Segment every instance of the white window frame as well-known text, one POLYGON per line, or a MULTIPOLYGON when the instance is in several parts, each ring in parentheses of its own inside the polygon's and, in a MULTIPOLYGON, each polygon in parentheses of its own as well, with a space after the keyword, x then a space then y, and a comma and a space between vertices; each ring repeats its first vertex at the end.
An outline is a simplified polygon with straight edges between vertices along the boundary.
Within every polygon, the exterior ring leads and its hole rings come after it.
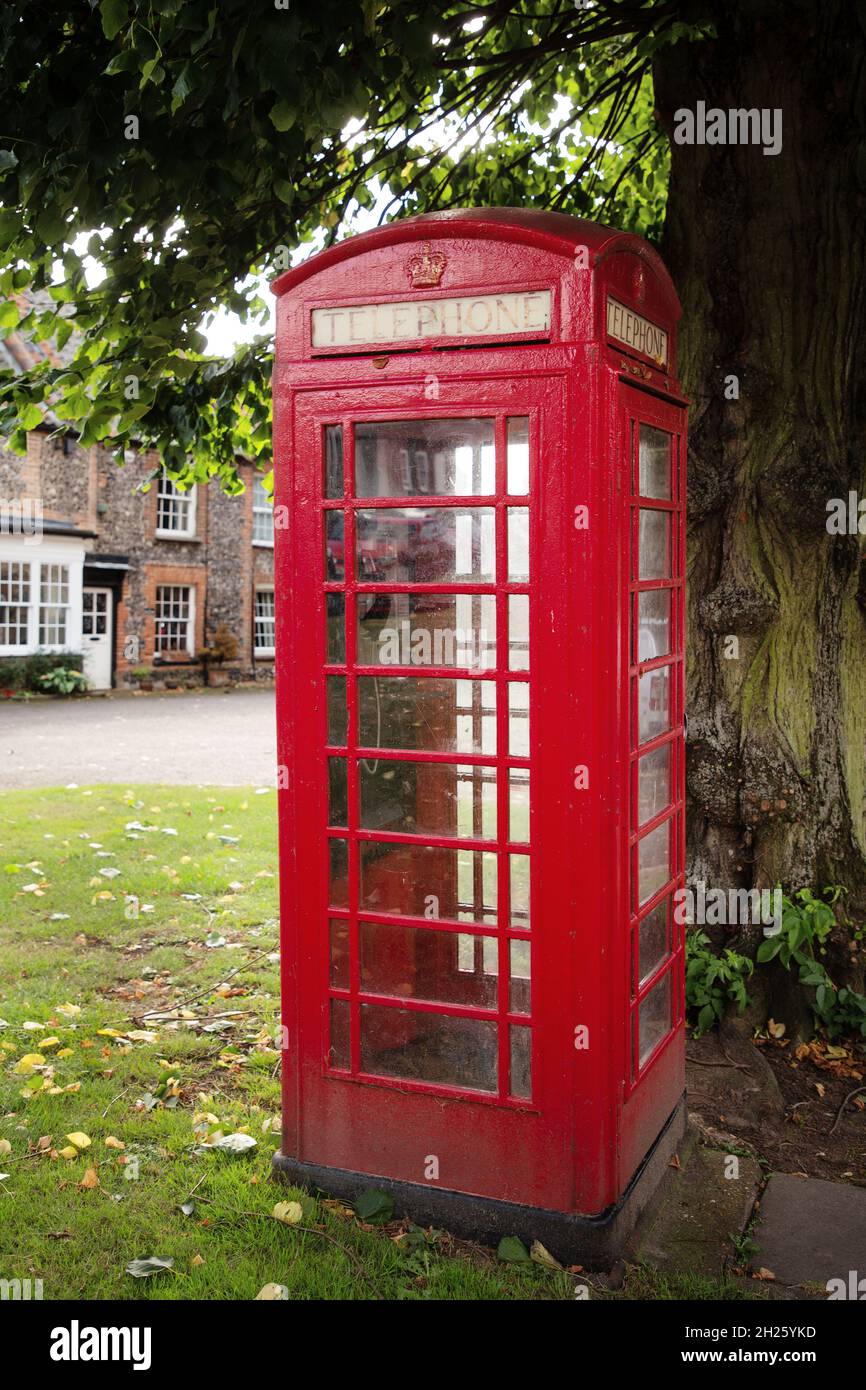
POLYGON ((195 587, 191 584, 157 583, 155 587, 154 604, 154 632, 153 641, 154 659, 158 663, 166 659, 170 661, 173 654, 184 651, 192 658, 195 654, 196 592, 195 587), (161 621, 183 621, 169 618, 163 619, 160 615, 160 593, 165 590, 185 590, 188 595, 187 633, 185 645, 166 647, 159 647, 160 635, 158 629, 161 621))
POLYGON ((157 538, 180 540, 194 539, 196 535, 197 485, 193 484, 185 491, 180 490, 173 479, 163 471, 158 481, 156 505, 157 509, 155 534, 157 538), (161 502, 181 503, 181 511, 185 513, 187 524, 183 527, 167 527, 160 524, 161 502))
POLYGON ((266 493, 261 475, 255 473, 252 484, 252 545, 272 549, 274 545, 274 508, 266 493), (257 517, 267 517, 267 529, 270 534, 266 537, 256 536, 257 517))
MULTIPOLYGON (((33 567, 29 558, 22 557, 14 559, 3 556, 0 560, 0 609, 12 608, 23 611, 23 623, 19 619, 14 625, 16 630, 22 634, 24 640, 14 643, 3 642, 1 651, 12 653, 25 653, 28 649, 30 637, 31 608, 33 604, 33 567), (15 568, 4 578, 3 567, 8 565, 15 568), (26 600, 22 595, 26 592, 26 600)), ((2 625, 4 629, 9 625, 5 620, 2 625)))
POLYGON ((267 646, 258 645, 260 619, 258 612, 258 603, 259 595, 270 595, 273 609, 272 615, 263 617, 261 621, 275 627, 275 590, 273 586, 261 586, 256 588, 254 598, 253 624, 254 636, 254 657, 259 658, 271 658, 275 656, 275 645, 267 646))
POLYGON ((27 606, 27 641, 23 644, 0 643, 0 657, 25 657, 40 652, 81 652, 83 648, 82 625, 82 606, 84 547, 79 538, 42 537, 37 555, 25 537, 0 535, 0 560, 29 566, 29 598, 27 606), (66 568, 67 598, 59 604, 47 603, 44 607, 65 608, 65 641, 39 643, 43 576, 51 575, 53 566, 66 568))

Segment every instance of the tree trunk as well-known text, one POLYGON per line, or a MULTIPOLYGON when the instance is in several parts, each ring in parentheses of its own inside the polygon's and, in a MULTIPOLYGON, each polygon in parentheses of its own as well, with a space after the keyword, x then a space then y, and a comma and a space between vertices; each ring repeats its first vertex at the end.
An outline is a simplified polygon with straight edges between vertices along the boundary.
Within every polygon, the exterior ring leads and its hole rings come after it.
MULTIPOLYGON (((861 536, 828 534, 828 500, 866 494, 866 201, 865 36, 854 8, 838 0, 785 0, 785 4, 739 1, 713 8, 719 37, 662 51, 655 76, 658 117, 671 135, 680 108, 782 108, 782 152, 765 156, 760 145, 671 144, 672 165, 664 253, 683 300, 680 372, 690 397, 688 709, 689 872, 692 879, 725 888, 845 884, 848 909, 866 910, 866 585, 861 536)), ((747 947, 762 933, 759 926, 739 939, 747 947)))

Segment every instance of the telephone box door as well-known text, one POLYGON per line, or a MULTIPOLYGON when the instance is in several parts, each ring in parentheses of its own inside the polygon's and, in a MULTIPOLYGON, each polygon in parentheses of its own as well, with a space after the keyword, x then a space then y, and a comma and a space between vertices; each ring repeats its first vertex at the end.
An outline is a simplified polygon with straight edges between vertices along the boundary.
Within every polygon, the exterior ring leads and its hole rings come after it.
MULTIPOLYGON (((563 564, 575 471, 568 478, 562 377, 443 383, 440 392, 418 384, 303 392, 294 399, 294 468, 276 497, 292 520, 277 582, 282 683, 280 758, 290 769, 290 793, 282 799, 282 843, 297 847, 283 867, 283 910, 287 937, 284 1151, 303 1161, 568 1210, 574 1194, 572 1037, 563 1021, 574 1018, 570 875, 580 875, 579 853, 569 835, 569 781, 557 734, 564 688, 580 689, 566 672, 571 632, 584 621, 581 576, 563 564)), ((597 1149, 598 1136, 587 1100, 587 1149, 597 1149)))

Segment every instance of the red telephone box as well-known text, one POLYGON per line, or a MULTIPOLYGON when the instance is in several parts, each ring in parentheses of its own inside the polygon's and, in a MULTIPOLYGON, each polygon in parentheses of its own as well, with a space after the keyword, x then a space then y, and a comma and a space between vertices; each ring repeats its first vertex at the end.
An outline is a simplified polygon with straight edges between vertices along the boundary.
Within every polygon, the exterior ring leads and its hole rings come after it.
POLYGON ((683 639, 686 404, 676 378, 677 295, 658 255, 641 239, 560 214, 497 208, 416 216, 340 243, 280 276, 274 380, 278 725, 283 977, 283 1142, 275 1166, 294 1180, 350 1197, 365 1187, 387 1188, 413 1217, 490 1239, 506 1232, 541 1239, 555 1254, 603 1259, 622 1243, 681 1135, 684 1090, 683 935, 672 900, 684 880, 683 639))

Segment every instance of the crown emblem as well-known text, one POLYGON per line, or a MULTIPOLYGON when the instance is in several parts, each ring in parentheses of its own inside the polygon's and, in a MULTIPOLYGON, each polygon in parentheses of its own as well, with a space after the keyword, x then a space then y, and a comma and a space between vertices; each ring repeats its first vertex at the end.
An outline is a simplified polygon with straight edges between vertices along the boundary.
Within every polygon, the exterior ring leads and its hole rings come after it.
POLYGON ((441 280, 447 261, 445 253, 440 250, 433 250, 429 242, 424 242, 420 251, 408 257, 406 263, 406 272, 412 288, 436 287, 441 280))

